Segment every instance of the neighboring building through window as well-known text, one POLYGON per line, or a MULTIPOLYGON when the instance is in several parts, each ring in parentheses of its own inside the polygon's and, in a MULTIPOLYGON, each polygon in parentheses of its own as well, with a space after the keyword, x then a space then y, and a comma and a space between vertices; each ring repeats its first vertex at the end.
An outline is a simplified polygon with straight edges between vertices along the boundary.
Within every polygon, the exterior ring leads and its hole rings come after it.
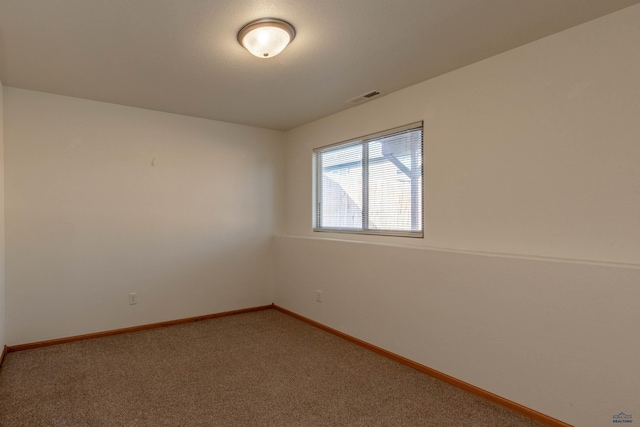
POLYGON ((314 150, 316 179, 315 186, 315 231, 326 231, 423 237, 423 127, 422 122, 314 150))

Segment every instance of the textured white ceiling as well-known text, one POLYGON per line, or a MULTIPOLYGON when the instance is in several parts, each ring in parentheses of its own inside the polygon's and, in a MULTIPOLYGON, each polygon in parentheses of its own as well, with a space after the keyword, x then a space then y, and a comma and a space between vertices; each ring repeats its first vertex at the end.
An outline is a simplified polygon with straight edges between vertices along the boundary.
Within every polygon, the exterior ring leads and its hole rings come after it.
POLYGON ((0 78, 4 85, 218 120, 286 130, 350 107, 346 100, 371 90, 389 93, 639 2, 635 0, 57 0, 0 0, 0 78), (281 55, 267 60, 255 58, 237 43, 236 34, 247 22, 262 17, 278 17, 291 22, 297 29, 296 39, 281 55))

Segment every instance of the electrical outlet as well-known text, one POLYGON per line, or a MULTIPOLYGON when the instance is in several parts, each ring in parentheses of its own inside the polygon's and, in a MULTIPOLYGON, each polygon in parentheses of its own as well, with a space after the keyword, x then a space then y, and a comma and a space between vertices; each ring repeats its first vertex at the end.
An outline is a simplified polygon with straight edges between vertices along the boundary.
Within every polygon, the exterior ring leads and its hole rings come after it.
POLYGON ((318 302, 322 302, 322 291, 320 290, 316 290, 316 301, 318 302))
POLYGON ((137 304, 138 300, 137 293, 135 292, 131 292, 133 293, 129 293, 129 303, 130 305, 134 305, 137 304))

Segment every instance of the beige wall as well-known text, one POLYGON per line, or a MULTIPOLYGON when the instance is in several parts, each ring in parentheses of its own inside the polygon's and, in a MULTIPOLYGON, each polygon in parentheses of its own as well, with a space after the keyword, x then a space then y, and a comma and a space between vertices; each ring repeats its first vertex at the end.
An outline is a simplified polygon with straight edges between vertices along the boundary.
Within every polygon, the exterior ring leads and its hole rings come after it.
POLYGON ((635 46, 640 39, 640 6, 636 6, 389 95, 383 98, 309 124, 288 132, 286 230, 289 235, 312 236, 311 149, 424 119, 425 161, 425 237, 423 241, 363 237, 359 240, 498 253, 544 256, 560 258, 640 264, 640 198, 638 194, 640 147, 638 136, 640 132, 640 57, 635 46))
POLYGON ((4 218, 5 214, 4 203, 4 115, 3 86, 0 81, 0 352, 6 344, 6 329, 5 324, 6 320, 5 295, 5 233, 4 218))
POLYGON ((7 343, 12 345, 268 304, 272 303, 273 269, 272 235, 278 231, 283 174, 282 132, 279 132, 5 87, 7 266, 7 343), (138 292, 139 304, 128 305, 128 293, 138 292))
POLYGON ((517 257, 488 255, 303 237, 280 236, 275 240, 280 271, 275 300, 276 304, 336 329, 506 398, 577 426, 608 426, 614 413, 639 413, 640 379, 640 346, 635 338, 640 320, 637 308, 640 298, 640 268, 517 257), (323 290, 323 303, 315 302, 315 290, 323 290))
POLYGON ((608 425, 616 412, 640 413, 640 345, 635 339, 640 312, 633 308, 640 300, 640 199, 637 186, 640 181, 640 55, 640 6, 635 6, 288 132, 285 235, 277 239, 278 280, 275 301, 284 307, 567 422, 583 426, 608 425), (411 239, 312 233, 312 149, 424 119, 425 149, 425 239, 411 239), (323 290, 324 303, 315 303, 315 289, 323 290))

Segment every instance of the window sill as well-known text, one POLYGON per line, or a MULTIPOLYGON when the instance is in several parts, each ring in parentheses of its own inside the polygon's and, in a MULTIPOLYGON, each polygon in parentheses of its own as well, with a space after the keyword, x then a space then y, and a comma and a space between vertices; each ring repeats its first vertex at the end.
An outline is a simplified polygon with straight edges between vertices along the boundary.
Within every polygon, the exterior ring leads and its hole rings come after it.
POLYGON ((344 234, 363 235, 371 235, 382 236, 399 237, 420 238, 424 238, 424 232, 399 231, 381 230, 370 230, 354 229, 320 228, 314 228, 313 231, 315 232, 338 233, 344 234))

